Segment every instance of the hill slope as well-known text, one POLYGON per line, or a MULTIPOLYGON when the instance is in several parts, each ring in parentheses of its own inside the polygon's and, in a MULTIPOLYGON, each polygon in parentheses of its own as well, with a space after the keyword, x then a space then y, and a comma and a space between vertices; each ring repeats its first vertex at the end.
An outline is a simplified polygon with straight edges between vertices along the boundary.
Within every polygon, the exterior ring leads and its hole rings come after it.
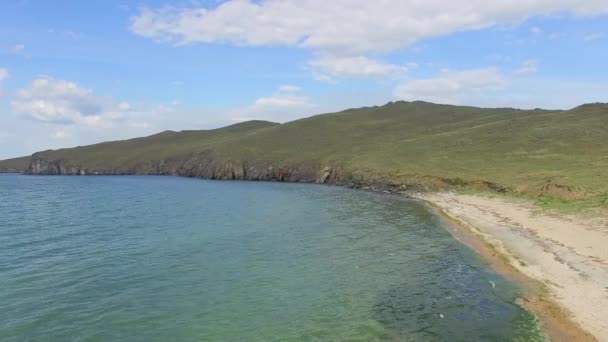
POLYGON ((31 158, 29 157, 22 157, 4 160, 0 162, 0 173, 20 172, 26 170, 29 166, 31 158))
POLYGON ((422 102, 396 102, 382 106, 347 110, 339 113, 320 115, 279 125, 257 121, 206 131, 165 132, 148 137, 33 154, 33 159, 39 162, 28 172, 35 173, 158 173, 224 179, 274 179, 290 181, 316 181, 392 190, 406 189, 417 190, 454 187, 477 188, 508 191, 546 200, 556 199, 584 203, 589 206, 608 206, 608 104, 588 104, 566 111, 495 109, 441 105, 422 102))

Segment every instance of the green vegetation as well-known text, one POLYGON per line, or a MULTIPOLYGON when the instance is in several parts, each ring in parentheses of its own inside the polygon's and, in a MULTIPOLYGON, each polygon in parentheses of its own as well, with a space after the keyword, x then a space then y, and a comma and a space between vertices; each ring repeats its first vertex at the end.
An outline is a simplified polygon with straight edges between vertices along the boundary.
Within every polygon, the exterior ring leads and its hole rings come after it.
POLYGON ((44 151, 34 154, 35 157, 51 160, 66 160, 78 165, 85 166, 89 168, 105 168, 124 169, 134 167, 142 163, 175 158, 182 158, 195 153, 210 151, 235 139, 245 139, 251 134, 261 129, 274 127, 279 124, 263 121, 250 121, 214 130, 191 130, 178 132, 170 131, 165 131, 151 136, 120 141, 107 142, 98 144, 66 149, 44 151))
POLYGON ((520 110, 508 108, 492 109, 434 104, 422 102, 397 102, 378 107, 370 107, 316 116, 279 125, 261 121, 253 121, 215 130, 199 131, 165 132, 149 137, 39 153, 39 157, 50 160, 67 160, 86 167, 128 167, 152 160, 175 159, 204 151, 225 160, 257 160, 333 162, 338 161, 350 170, 369 177, 382 177, 405 183, 424 183, 431 187, 474 188, 483 181, 494 183, 509 193, 535 199, 547 207, 573 206, 582 208, 608 206, 608 104, 588 104, 567 111, 547 110, 520 110))
POLYGON ((28 156, 29 157, 24 157, 16 158, 0 161, 0 172, 19 172, 26 169, 28 166, 30 161, 30 157, 28 156))

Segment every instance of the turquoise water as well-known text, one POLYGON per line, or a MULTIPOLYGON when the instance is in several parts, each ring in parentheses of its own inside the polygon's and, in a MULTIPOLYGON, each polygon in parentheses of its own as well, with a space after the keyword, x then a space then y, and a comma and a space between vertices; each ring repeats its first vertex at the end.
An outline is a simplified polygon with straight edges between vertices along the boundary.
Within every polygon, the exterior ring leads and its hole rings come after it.
POLYGON ((389 196, 327 186, 246 182, 219 182, 169 177, 60 177, 0 175, 0 341, 480 341, 539 340, 535 318, 513 303, 518 288, 490 270, 474 253, 453 239, 436 215, 417 202, 389 196))

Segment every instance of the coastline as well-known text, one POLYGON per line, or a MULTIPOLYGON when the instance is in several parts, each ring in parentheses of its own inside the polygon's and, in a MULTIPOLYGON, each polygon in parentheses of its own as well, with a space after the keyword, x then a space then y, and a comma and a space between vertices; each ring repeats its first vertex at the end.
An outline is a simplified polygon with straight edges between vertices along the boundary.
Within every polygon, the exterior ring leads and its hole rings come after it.
POLYGON ((586 219, 580 217, 539 213, 529 202, 517 202, 502 198, 490 198, 481 196, 450 193, 425 193, 412 196, 425 202, 445 220, 449 230, 456 238, 473 249, 498 272, 520 284, 523 290, 522 298, 517 303, 539 317, 543 329, 552 341, 608 341, 608 257, 608 221, 603 219, 586 219))
MULTIPOLYGON (((448 192, 434 192, 416 193, 386 188, 382 182, 377 186, 352 186, 338 183, 334 177, 330 177, 335 171, 326 166, 321 182, 306 181, 302 183, 314 183, 332 186, 341 186, 380 193, 405 196, 424 202, 444 220, 448 229, 456 239, 473 249, 499 273, 522 286, 522 297, 515 302, 537 316, 543 330, 551 341, 608 341, 608 302, 608 245, 608 220, 594 220, 560 215, 538 214, 537 209, 530 203, 510 201, 504 197, 492 198, 475 195, 464 195, 448 192)), ((260 181, 299 182, 294 180, 260 179, 260 181)), ((193 175, 167 174, 159 173, 155 175, 189 177, 193 175)), ((221 181, 226 179, 199 177, 198 178, 221 181)))

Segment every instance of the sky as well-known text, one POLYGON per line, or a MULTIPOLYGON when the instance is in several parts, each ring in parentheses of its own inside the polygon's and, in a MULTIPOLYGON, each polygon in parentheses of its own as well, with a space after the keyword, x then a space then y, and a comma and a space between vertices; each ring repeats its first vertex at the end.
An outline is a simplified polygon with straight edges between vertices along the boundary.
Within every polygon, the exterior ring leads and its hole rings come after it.
POLYGON ((247 0, 119 1, 17 0, 0 2, 0 159, 27 155, 38 151, 148 135, 166 130, 209 129, 254 119, 284 122, 317 114, 402 100, 493 107, 567 109, 589 102, 608 102, 608 0, 247 0))

